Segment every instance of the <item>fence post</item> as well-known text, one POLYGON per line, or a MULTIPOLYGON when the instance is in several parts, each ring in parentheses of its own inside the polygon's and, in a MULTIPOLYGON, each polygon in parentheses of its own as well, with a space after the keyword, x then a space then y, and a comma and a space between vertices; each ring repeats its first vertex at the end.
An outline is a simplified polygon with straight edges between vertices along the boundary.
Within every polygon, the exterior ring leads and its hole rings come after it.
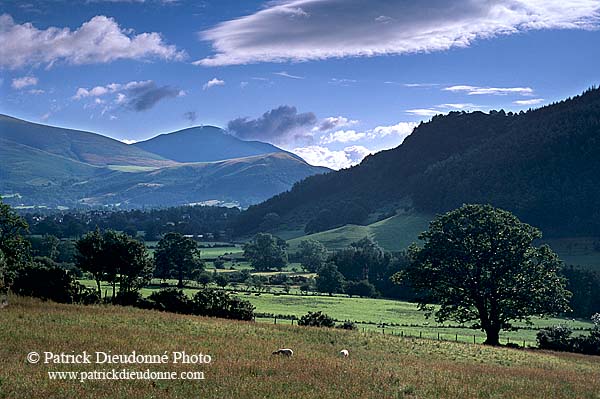
POLYGON ((437 335, 437 339, 440 340, 440 334, 438 331, 437 335))
POLYGON ((458 341, 457 334, 455 334, 455 342, 457 342, 458 341))
POLYGON ((404 334, 402 329, 401 333, 401 337, 404 337, 404 334))
POLYGON ((476 342, 476 338, 474 334, 473 336, 473 342, 475 345, 476 342))
POLYGON ((277 324, 277 319, 278 318, 274 317, 274 324, 277 324))
POLYGON ((523 348, 525 348, 526 342, 525 344, 525 339, 523 342, 523 348))
POLYGON ((419 331, 419 338, 422 338, 422 331, 419 331))

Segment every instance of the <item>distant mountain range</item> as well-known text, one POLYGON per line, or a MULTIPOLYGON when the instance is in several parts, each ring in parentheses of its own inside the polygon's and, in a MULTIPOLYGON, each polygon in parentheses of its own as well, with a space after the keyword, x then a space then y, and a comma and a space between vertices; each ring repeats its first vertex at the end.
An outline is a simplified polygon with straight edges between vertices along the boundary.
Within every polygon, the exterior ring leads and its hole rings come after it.
POLYGON ((510 210, 525 221, 542 229, 547 236, 600 236, 600 89, 592 88, 579 96, 538 109, 514 114, 502 111, 480 112, 454 112, 433 117, 431 121, 420 125, 399 147, 369 156, 358 166, 333 173, 311 177, 295 185, 291 191, 279 195, 242 213, 236 223, 237 233, 242 234, 252 233, 266 218, 273 220, 272 213, 288 229, 304 228, 309 234, 349 224, 365 224, 392 214, 399 209, 431 214, 447 211, 466 203, 488 203, 510 210))
POLYGON ((299 157, 266 143, 240 140, 215 127, 198 127, 158 136, 147 141, 130 145, 98 134, 31 123, 0 114, 0 194, 6 202, 19 206, 77 207, 86 206, 116 205, 129 208, 170 206, 194 203, 227 204, 245 206, 262 201, 289 188, 296 182, 311 175, 330 171, 325 168, 311 166, 299 157))
POLYGON ((226 133, 223 129, 212 126, 202 126, 189 128, 172 133, 162 134, 145 141, 138 142, 132 145, 141 149, 171 160, 184 163, 195 162, 209 162, 260 155, 285 151, 271 144, 258 141, 244 141, 226 133))

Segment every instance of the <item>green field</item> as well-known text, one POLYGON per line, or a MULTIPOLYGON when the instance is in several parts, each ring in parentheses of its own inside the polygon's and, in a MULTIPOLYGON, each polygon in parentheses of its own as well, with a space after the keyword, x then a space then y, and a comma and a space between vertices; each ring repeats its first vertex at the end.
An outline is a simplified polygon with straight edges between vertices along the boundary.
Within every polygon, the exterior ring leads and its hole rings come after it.
POLYGON ((11 304, 0 311, 3 321, 0 325, 0 393, 1 399, 44 398, 209 398, 213 399, 250 398, 336 398, 597 398, 600 391, 600 358, 571 354, 489 347, 478 345, 329 329, 230 321, 182 315, 124 307, 63 305, 29 298, 11 298, 11 304), (80 353, 100 351, 126 355, 135 350, 138 354, 160 354, 180 351, 209 354, 213 360, 209 365, 175 364, 171 361, 164 364, 31 364, 26 361, 28 352, 80 353), (81 382, 77 380, 50 380, 49 371, 88 372, 114 369, 119 370, 176 372, 203 371, 204 380, 98 380, 81 382), (270 353, 281 346, 294 349, 293 358, 274 357, 270 353), (349 349, 350 356, 345 359, 337 356, 341 348, 349 349))
MULTIPOLYGON (((291 319, 300 317, 310 311, 322 311, 338 321, 350 320, 356 323, 361 331, 376 331, 380 333, 417 336, 436 339, 439 332, 442 340, 455 340, 472 343, 475 335, 476 342, 483 342, 486 336, 483 332, 453 323, 438 324, 432 318, 427 319, 414 303, 383 299, 361 298, 350 298, 344 295, 329 296, 325 295, 299 295, 298 289, 292 289, 291 296, 276 288, 274 293, 245 292, 245 287, 240 286, 235 291, 240 298, 250 301, 255 307, 255 313, 286 316, 286 320, 279 317, 278 323, 291 324, 291 319)), ((562 324, 579 331, 593 327, 590 321, 559 318, 533 318, 532 325, 516 322, 521 329, 514 331, 501 333, 501 342, 513 342, 522 345, 524 340, 527 346, 536 346, 536 331, 543 327, 562 324)), ((145 288, 140 291, 146 297, 159 288, 145 288)), ((197 288, 184 288, 185 293, 190 297, 195 294, 197 288)), ((261 317, 258 321, 274 323, 274 317, 261 317)), ((91 280, 80 280, 89 287, 95 287, 95 282, 91 280)), ((111 288, 103 283, 102 289, 110 294, 111 288)))

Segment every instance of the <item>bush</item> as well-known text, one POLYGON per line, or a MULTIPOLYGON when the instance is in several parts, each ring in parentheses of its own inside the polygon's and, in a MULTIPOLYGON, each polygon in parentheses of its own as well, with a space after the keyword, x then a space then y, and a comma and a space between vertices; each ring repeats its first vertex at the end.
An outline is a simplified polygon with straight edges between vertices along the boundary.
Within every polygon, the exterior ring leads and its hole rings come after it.
POLYGON ((352 296, 356 296, 372 298, 377 296, 377 292, 374 285, 367 280, 360 281, 348 281, 346 285, 345 291, 348 295, 352 296))
POLYGON ((31 263, 17 270, 11 289, 16 295, 30 296, 62 303, 80 303, 89 304, 98 302, 98 296, 94 291, 82 285, 75 280, 73 276, 60 267, 31 263))
POLYGON ((320 311, 316 312, 309 312, 306 315, 302 316, 298 322, 299 326, 326 327, 330 328, 335 326, 334 319, 320 311))
POLYGON ((235 297, 231 297, 227 292, 210 289, 205 289, 197 292, 192 299, 193 309, 193 314, 198 315, 241 320, 252 320, 254 315, 254 307, 249 301, 241 300, 235 297))
POLYGON ((114 303, 119 305, 126 306, 137 306, 142 299, 141 294, 137 291, 133 291, 123 292, 119 291, 115 299, 114 303))
POLYGON ((541 349, 548 349, 560 351, 566 351, 591 355, 600 355, 600 317, 596 313, 592 318, 594 325, 589 335, 583 335, 575 337, 571 337, 572 332, 569 328, 561 326, 556 326, 540 330, 537 335, 538 344, 541 349))
POLYGON ((571 351, 572 349, 571 337, 572 331, 570 328, 559 325, 557 326, 548 327, 538 331, 536 338, 540 349, 544 349, 560 351, 571 351))
POLYGON ((346 320, 342 323, 337 325, 336 328, 347 330, 357 330, 357 327, 355 323, 351 321, 347 320, 346 320))
POLYGON ((192 302, 181 289, 173 288, 166 288, 152 293, 148 299, 154 303, 153 308, 156 309, 175 313, 188 314, 192 314, 192 302))

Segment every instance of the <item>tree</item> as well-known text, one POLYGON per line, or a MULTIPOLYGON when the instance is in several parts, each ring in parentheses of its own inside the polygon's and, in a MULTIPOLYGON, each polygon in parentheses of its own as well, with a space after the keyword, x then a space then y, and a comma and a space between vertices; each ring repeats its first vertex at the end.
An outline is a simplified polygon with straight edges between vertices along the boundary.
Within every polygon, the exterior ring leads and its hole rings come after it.
POLYGON ((324 245, 320 242, 316 240, 311 239, 301 241, 299 248, 299 256, 300 262, 305 270, 311 272, 316 272, 320 268, 327 258, 327 250, 324 245))
POLYGON ((207 285, 213 282, 213 276, 209 273, 205 271, 202 271, 196 275, 196 281, 197 283, 202 285, 205 290, 207 286, 207 285))
POLYGON ((114 243, 115 247, 108 246, 107 250, 118 255, 117 261, 117 265, 119 288, 119 295, 126 295, 139 292, 138 291, 150 282, 153 274, 154 266, 147 249, 143 243, 125 234, 119 234, 117 239, 114 243))
POLYGON ((252 241, 244 245, 244 257, 250 261, 255 270, 262 271, 274 269, 281 270, 287 263, 287 255, 286 251, 288 244, 280 238, 267 233, 258 233, 252 241))
POLYGON ((125 296, 136 292, 150 281, 153 269, 153 265, 144 244, 123 233, 118 233, 112 230, 102 233, 96 230, 85 235, 76 242, 77 253, 76 258, 77 266, 93 275, 97 285, 98 293, 101 297, 101 281, 110 282, 113 288, 113 301, 115 298, 116 284, 119 283, 119 295, 125 296))
POLYGON ((101 288, 101 281, 103 280, 106 266, 103 256, 103 238, 98 228, 97 230, 87 233, 76 242, 75 246, 77 250, 76 257, 76 265, 81 269, 91 274, 96 282, 99 297, 102 297, 101 288))
POLYGON ((55 236, 47 234, 41 237, 32 236, 28 237, 28 241, 29 241, 31 245, 32 253, 34 256, 47 257, 53 260, 57 260, 59 253, 59 248, 60 240, 55 236))
POLYGON ((26 264, 31 260, 30 245, 28 241, 23 238, 22 234, 28 232, 28 224, 23 218, 14 212, 8 204, 4 204, 0 198, 0 250, 4 255, 6 265, 5 267, 6 271, 5 278, 8 286, 10 283, 11 277, 18 268, 26 264))
POLYGON ((200 258, 200 250, 194 240, 177 233, 172 232, 165 235, 158 243, 154 256, 156 268, 156 276, 162 279, 170 278, 174 273, 178 281, 178 287, 183 287, 183 280, 189 276, 192 270, 197 269, 203 269, 204 265, 200 258))
POLYGON ((316 279, 316 287, 319 292, 329 293, 330 297, 333 293, 341 292, 344 282, 344 278, 342 274, 338 271, 337 266, 333 263, 329 262, 324 265, 321 268, 318 272, 318 275, 316 279))
POLYGON ((229 281, 229 280, 225 273, 217 273, 217 274, 214 279, 215 283, 220 287, 223 289, 228 285, 229 281))
POLYGON ((499 331, 512 329, 511 321, 518 320, 529 322, 531 315, 548 315, 566 311, 570 294, 565 287, 565 280, 558 274, 562 264, 558 257, 548 246, 534 247, 531 243, 542 236, 539 230, 522 222, 509 212, 486 205, 464 205, 458 209, 437 217, 430 223, 429 230, 418 236, 424 243, 422 249, 414 245, 410 248, 411 262, 407 269, 393 277, 397 281, 407 279, 420 296, 419 307, 431 314, 434 309, 430 304, 440 304, 434 315, 438 322, 453 320, 461 323, 474 321, 473 327, 482 329, 487 335, 485 343, 489 345, 499 345, 499 331))
POLYGON ((346 285, 345 291, 348 295, 353 296, 353 295, 363 297, 375 297, 377 294, 377 292, 373 284, 372 284, 367 280, 363 280, 357 282, 353 281, 349 281, 346 285))

